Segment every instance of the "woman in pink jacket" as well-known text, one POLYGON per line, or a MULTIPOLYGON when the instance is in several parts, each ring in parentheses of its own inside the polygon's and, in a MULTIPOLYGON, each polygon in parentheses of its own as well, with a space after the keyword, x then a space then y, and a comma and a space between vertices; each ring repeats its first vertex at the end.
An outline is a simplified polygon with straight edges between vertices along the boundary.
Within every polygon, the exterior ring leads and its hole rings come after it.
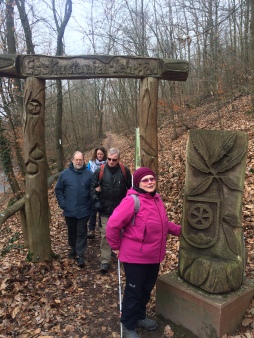
POLYGON ((157 323, 153 320, 146 317, 146 306, 150 298, 151 292, 156 282, 158 275, 160 264, 164 258, 165 254, 167 234, 171 234, 179 236, 181 232, 181 226, 173 223, 168 220, 166 210, 160 196, 156 192, 156 179, 155 174, 150 168, 142 167, 135 171, 133 177, 133 187, 128 191, 126 196, 110 217, 107 224, 106 233, 107 241, 121 262, 123 262, 126 278, 126 285, 123 298, 121 322, 123 325, 123 338, 138 338, 139 336, 135 330, 138 326, 151 331, 157 329, 157 323), (135 216, 135 203, 132 194, 136 194, 140 201, 140 208, 135 216))

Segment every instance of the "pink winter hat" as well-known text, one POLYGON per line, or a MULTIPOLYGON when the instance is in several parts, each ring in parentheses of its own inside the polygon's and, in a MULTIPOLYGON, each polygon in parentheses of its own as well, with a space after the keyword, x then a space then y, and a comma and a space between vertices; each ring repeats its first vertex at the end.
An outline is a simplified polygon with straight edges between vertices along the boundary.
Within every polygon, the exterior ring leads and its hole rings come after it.
POLYGON ((148 175, 152 175, 152 176, 156 177, 155 173, 149 168, 147 167, 142 167, 138 169, 134 172, 133 177, 133 183, 135 187, 139 187, 140 180, 144 177, 148 175))

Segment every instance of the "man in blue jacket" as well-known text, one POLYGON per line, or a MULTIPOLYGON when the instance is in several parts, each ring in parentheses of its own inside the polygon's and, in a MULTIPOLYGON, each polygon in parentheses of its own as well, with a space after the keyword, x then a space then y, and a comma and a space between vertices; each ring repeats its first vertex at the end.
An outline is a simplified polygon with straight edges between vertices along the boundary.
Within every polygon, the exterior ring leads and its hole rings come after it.
POLYGON ((89 219, 91 210, 90 188, 92 176, 92 173, 86 167, 84 163, 84 156, 82 152, 76 151, 73 155, 72 160, 68 168, 62 172, 58 180, 55 188, 55 192, 58 203, 65 217, 68 230, 68 242, 71 248, 68 257, 71 258, 77 258, 77 263, 80 268, 84 268, 84 254, 87 247, 87 223, 89 219))

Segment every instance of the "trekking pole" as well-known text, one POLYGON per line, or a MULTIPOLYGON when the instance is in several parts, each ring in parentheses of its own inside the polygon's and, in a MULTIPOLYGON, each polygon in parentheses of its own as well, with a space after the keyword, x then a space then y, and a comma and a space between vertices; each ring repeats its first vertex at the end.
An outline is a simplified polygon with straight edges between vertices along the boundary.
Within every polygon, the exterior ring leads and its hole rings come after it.
MULTIPOLYGON (((118 277, 119 293, 119 306, 120 314, 120 318, 121 320, 122 310, 122 305, 121 288, 121 276, 120 265, 120 261, 118 258, 118 277)), ((123 331, 122 324, 120 321, 120 334, 121 338, 122 338, 123 334, 123 331)))

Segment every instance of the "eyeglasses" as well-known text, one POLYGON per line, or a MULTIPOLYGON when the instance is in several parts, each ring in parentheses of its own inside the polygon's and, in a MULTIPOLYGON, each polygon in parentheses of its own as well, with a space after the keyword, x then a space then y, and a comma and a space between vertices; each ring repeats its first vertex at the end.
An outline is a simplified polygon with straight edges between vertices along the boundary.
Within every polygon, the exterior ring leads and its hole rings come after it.
POLYGON ((156 181, 156 178, 154 177, 150 177, 152 178, 147 178, 140 181, 141 182, 143 183, 154 182, 156 181))
POLYGON ((114 162, 118 161, 118 159, 109 158, 108 156, 107 160, 109 161, 113 161, 114 162))

